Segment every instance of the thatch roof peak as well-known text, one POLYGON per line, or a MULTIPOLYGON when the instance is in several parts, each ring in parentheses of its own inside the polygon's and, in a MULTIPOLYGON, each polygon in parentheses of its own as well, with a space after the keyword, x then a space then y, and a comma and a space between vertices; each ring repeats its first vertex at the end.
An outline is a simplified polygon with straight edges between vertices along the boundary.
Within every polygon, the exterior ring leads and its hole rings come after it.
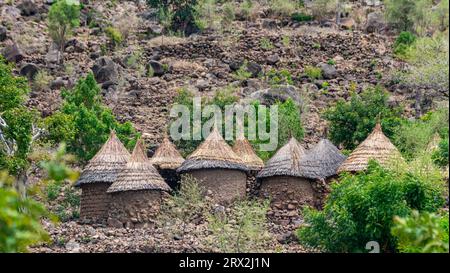
POLYGON ((89 183, 111 183, 115 181, 117 175, 130 158, 130 154, 128 151, 118 138, 113 130, 110 133, 109 137, 105 143, 97 153, 89 162, 84 169, 79 179, 75 185, 78 186, 89 183))
POLYGON ((109 188, 107 192, 110 193, 127 191, 148 190, 153 190, 170 191, 170 187, 166 183, 147 157, 145 151, 145 147, 142 139, 139 139, 137 142, 132 154, 130 161, 126 164, 122 171, 118 174, 116 180, 109 188))
POLYGON ((235 169, 244 171, 248 171, 248 169, 244 164, 244 163, 239 157, 225 141, 219 132, 217 128, 213 128, 213 129, 204 142, 200 144, 198 148, 190 155, 186 159, 178 170, 180 172, 185 172, 190 170, 207 169, 213 169, 217 168, 221 169, 235 169))
POLYGON ((303 174, 308 178, 314 179, 321 178, 325 178, 330 177, 336 175, 339 167, 346 158, 328 139, 321 139, 312 149, 307 152, 305 156, 301 159, 300 165, 303 174))
POLYGON ((380 123, 377 124, 369 136, 361 143, 358 146, 343 163, 338 170, 338 173, 343 172, 353 172, 362 171, 366 169, 370 159, 373 159, 377 161, 382 165, 387 163, 392 158, 397 158, 403 160, 402 156, 396 147, 392 143, 387 136, 386 137, 382 131, 380 123))
POLYGON ((286 176, 305 177, 300 167, 300 161, 303 156, 305 156, 305 150, 295 138, 291 137, 287 144, 286 144, 278 150, 272 158, 268 160, 265 166, 258 175, 257 177, 260 178, 275 176, 286 176))
POLYGON ((258 157, 250 143, 245 137, 240 137, 238 138, 237 138, 234 145, 232 149, 242 160, 247 167, 251 170, 259 170, 263 168, 264 167, 264 163, 262 159, 258 157))
POLYGON ((174 170, 181 166, 184 161, 184 159, 179 152, 174 144, 170 140, 168 136, 166 135, 163 140, 161 144, 157 149, 155 153, 151 159, 151 163, 155 166, 161 169, 172 169, 174 170))

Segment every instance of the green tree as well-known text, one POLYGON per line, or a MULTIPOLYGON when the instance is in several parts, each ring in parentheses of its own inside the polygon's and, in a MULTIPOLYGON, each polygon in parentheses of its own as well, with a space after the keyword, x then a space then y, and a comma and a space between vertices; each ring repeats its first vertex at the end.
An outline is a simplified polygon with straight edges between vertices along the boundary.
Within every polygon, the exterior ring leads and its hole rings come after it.
POLYGON ((46 122, 50 131, 48 138, 52 142, 64 141, 67 143, 68 151, 76 156, 82 161, 86 161, 92 158, 108 138, 110 130, 114 129, 119 137, 126 147, 130 148, 134 146, 138 134, 130 122, 120 123, 118 122, 110 109, 103 105, 99 87, 94 78, 93 74, 89 73, 85 78, 81 78, 72 90, 62 90, 63 103, 61 109, 55 116, 49 118, 46 122))
POLYGON ((197 0, 147 0, 148 5, 153 8, 156 8, 160 10, 160 14, 172 15, 172 21, 171 30, 176 32, 179 31, 186 33, 188 27, 192 27, 195 25, 196 11, 197 0))
POLYGON ((393 134, 394 130, 401 122, 401 108, 393 108, 388 105, 388 94, 380 87, 367 89, 359 95, 353 94, 348 102, 340 99, 337 104, 324 112, 324 118, 329 121, 330 135, 330 139, 337 145, 343 145, 345 149, 354 149, 358 144, 364 140, 373 129, 378 119, 380 119, 384 133, 390 138, 393 134))
POLYGON ((396 248, 396 239, 390 232, 394 224, 393 220, 394 216, 406 217, 414 210, 433 212, 440 208, 444 203, 443 194, 443 189, 410 173, 397 173, 383 168, 374 161, 370 161, 367 172, 355 174, 344 174, 338 183, 332 184, 332 190, 322 211, 307 208, 304 212, 305 225, 299 229, 298 234, 301 242, 309 246, 319 248, 331 252, 365 252, 366 243, 370 241, 377 241, 384 252, 394 252, 396 248))
POLYGON ((73 29, 79 25, 80 10, 80 6, 79 1, 71 0, 58 0, 56 3, 52 4, 49 10, 48 17, 48 25, 50 34, 53 40, 58 47, 60 52, 64 52, 66 40, 71 34, 73 29))

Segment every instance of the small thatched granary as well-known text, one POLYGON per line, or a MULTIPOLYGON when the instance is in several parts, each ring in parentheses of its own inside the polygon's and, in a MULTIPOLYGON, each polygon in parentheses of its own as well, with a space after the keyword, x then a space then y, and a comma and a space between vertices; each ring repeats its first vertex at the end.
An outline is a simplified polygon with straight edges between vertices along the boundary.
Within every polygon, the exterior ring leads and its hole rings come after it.
POLYGON ((271 198, 273 206, 278 209, 288 209, 293 210, 302 205, 313 205, 314 199, 314 192, 310 180, 306 178, 300 165, 302 159, 306 153, 304 149, 295 138, 291 138, 287 144, 278 150, 274 156, 268 160, 265 166, 257 176, 261 183, 260 196, 267 198, 271 198))
POLYGON ((116 181, 111 185, 107 191, 111 196, 111 206, 109 211, 108 224, 117 227, 135 227, 144 226, 152 222, 159 210, 163 198, 166 193, 170 191, 170 188, 152 165, 146 155, 143 141, 139 140, 136 145, 129 161, 118 175, 116 181))
POLYGON ((244 197, 246 192, 246 181, 247 177, 246 173, 248 169, 240 158, 235 154, 230 146, 224 140, 215 127, 203 143, 189 156, 177 171, 182 174, 186 173, 191 175, 198 180, 201 187, 208 191, 211 191, 213 199, 219 203, 229 203, 235 199, 244 197))
POLYGON ((178 188, 180 177, 176 171, 181 165, 184 161, 184 159, 176 148, 174 144, 170 141, 168 137, 166 136, 161 144, 155 152, 154 156, 150 160, 153 166, 155 166, 168 185, 173 189, 178 188))
POLYGON ((325 179, 336 176, 339 166, 344 162, 346 158, 330 141, 326 139, 321 139, 319 143, 306 153, 306 155, 301 159, 300 164, 302 171, 303 175, 308 178, 313 179, 325 179))
POLYGON ((345 172, 354 172, 363 171, 367 169, 368 163, 371 159, 378 161, 381 165, 385 165, 392 160, 403 160, 403 159, 399 151, 383 133, 381 128, 381 124, 377 123, 373 131, 350 155, 343 163, 338 169, 338 173, 345 172))
POLYGON ((118 173, 122 170, 126 163, 130 158, 130 154, 117 137, 115 133, 112 131, 107 141, 97 153, 89 162, 83 171, 75 186, 81 187, 82 191, 80 209, 80 217, 84 219, 88 219, 96 221, 102 221, 106 219, 110 202, 110 198, 106 191, 116 179, 118 173))
POLYGON ((236 154, 243 162, 247 166, 249 170, 247 177, 247 193, 252 196, 257 195, 258 193, 259 186, 257 182, 256 177, 257 173, 264 167, 264 163, 262 159, 258 157, 249 141, 243 136, 237 138, 233 147, 233 150, 236 154))

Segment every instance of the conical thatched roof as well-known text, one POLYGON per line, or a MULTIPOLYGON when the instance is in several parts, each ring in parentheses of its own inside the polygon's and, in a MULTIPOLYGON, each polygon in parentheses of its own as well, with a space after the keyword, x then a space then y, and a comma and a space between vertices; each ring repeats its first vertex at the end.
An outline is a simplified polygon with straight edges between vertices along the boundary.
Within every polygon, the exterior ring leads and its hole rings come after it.
POLYGON ((300 167, 300 161, 303 156, 305 156, 305 152, 304 148, 300 145, 296 139, 292 137, 288 143, 278 150, 272 158, 268 160, 264 168, 258 173, 257 177, 260 178, 275 176, 286 176, 305 177, 300 167))
POLYGON ((123 168, 130 158, 130 155, 128 151, 117 137, 114 131, 111 131, 109 138, 97 153, 89 162, 83 171, 75 186, 79 186, 83 184, 94 183, 113 183, 115 180, 117 175, 123 168))
POLYGON ((262 159, 257 156, 252 147, 249 141, 244 137, 239 137, 241 138, 236 139, 235 143, 233 147, 233 150, 236 154, 244 163, 250 170, 260 170, 264 167, 264 163, 262 159))
POLYGON ((366 170, 369 160, 372 159, 377 161, 381 164, 385 164, 392 158, 397 158, 402 159, 400 152, 382 132, 381 126, 378 122, 377 124, 372 132, 350 155, 338 169, 338 173, 343 172, 354 172, 366 170))
POLYGON ((157 190, 170 191, 170 187, 166 184, 164 180, 150 162, 146 155, 144 145, 142 140, 139 140, 134 149, 130 160, 122 171, 118 175, 116 180, 109 188, 107 192, 110 193, 126 191, 147 190, 157 190))
POLYGON ((180 172, 184 172, 193 170, 208 169, 233 169, 245 171, 249 171, 243 162, 235 153, 232 149, 225 141, 220 134, 218 130, 215 127, 213 130, 203 143, 188 157, 177 171, 180 172))
POLYGON ((168 137, 166 136, 161 144, 155 152, 153 156, 150 161, 155 166, 161 169, 170 169, 174 170, 181 166, 184 161, 184 159, 176 148, 174 144, 170 141, 168 137))
POLYGON ((308 178, 314 179, 319 178, 326 178, 337 174, 337 171, 339 167, 344 161, 346 158, 330 141, 326 139, 322 139, 319 143, 310 150, 307 153, 300 161, 300 166, 304 175, 308 178))

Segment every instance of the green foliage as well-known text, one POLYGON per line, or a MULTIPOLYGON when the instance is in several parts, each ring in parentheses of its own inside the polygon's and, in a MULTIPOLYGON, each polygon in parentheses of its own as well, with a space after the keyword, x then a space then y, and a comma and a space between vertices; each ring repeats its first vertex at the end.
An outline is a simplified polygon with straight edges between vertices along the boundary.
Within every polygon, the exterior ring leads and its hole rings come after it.
POLYGON ((216 9, 216 0, 198 0, 198 2, 194 9, 195 9, 195 14, 194 12, 195 18, 195 24, 202 30, 209 28, 210 29, 214 29, 219 28, 220 21, 221 19, 219 15, 217 14, 216 9))
POLYGON ((20 195, 13 186, 13 178, 9 177, 5 172, 1 172, 0 175, 0 253, 26 252, 28 246, 42 241, 48 240, 48 235, 42 227, 40 223, 40 218, 48 215, 48 214, 43 206, 34 200, 27 198, 21 198, 20 195))
POLYGON ((400 125, 394 129, 393 142, 400 150, 405 158, 412 159, 425 150, 433 138, 435 134, 439 134, 443 139, 448 138, 448 129, 449 115, 448 108, 441 108, 439 109, 428 113, 420 119, 412 121, 410 120, 403 120, 400 125))
POLYGON ((86 77, 79 80, 75 87, 71 90, 63 90, 62 95, 64 100, 60 110, 55 117, 52 117, 46 122, 49 128, 55 129, 49 132, 48 140, 54 142, 63 141, 67 143, 68 151, 76 156, 82 161, 86 161, 92 158, 108 138, 110 130, 114 129, 119 137, 126 147, 130 148, 134 146, 138 134, 130 122, 119 123, 114 116, 111 110, 102 104, 102 100, 99 87, 96 82, 91 72, 86 77))
POLYGON ((433 160, 438 166, 443 167, 448 166, 449 164, 449 142, 448 135, 447 137, 442 139, 438 145, 438 149, 434 151, 432 156, 433 160))
POLYGON ((293 85, 294 83, 291 74, 288 70, 284 69, 281 70, 271 69, 266 73, 266 77, 270 85, 274 86, 279 85, 293 85))
POLYGON ((307 14, 300 12, 296 12, 292 14, 291 17, 292 20, 298 22, 305 22, 312 21, 314 19, 312 15, 307 14))
POLYGON ((366 243, 370 241, 378 242, 383 252, 393 252, 396 248, 396 238, 392 236, 391 231, 394 216, 404 217, 410 214, 412 210, 435 211, 443 205, 443 193, 441 189, 409 173, 399 174, 382 168, 378 163, 371 161, 366 172, 353 175, 345 174, 341 177, 340 182, 332 184, 332 190, 322 211, 311 209, 305 209, 304 214, 306 225, 299 229, 298 234, 302 243, 331 252, 364 252, 366 243))
POLYGON ((197 0, 147 0, 148 5, 153 8, 155 8, 164 11, 160 14, 171 15, 171 25, 170 27, 172 31, 176 32, 180 31, 184 33, 188 27, 191 27, 195 24, 197 0))
POLYGON ((267 199, 265 202, 255 201, 240 201, 233 204, 229 213, 221 212, 211 213, 208 218, 208 227, 210 234, 206 240, 206 243, 223 253, 235 253, 266 252, 271 241, 271 237, 267 229, 267 221, 266 216, 269 206, 269 202, 267 199))
POLYGON ((410 32, 408 31, 402 31, 397 38, 393 46, 394 50, 394 53, 398 56, 405 56, 410 46, 413 45, 416 40, 416 36, 410 32))
POLYGON ((222 27, 226 28, 230 26, 235 19, 235 13, 236 13, 234 4, 231 2, 226 2, 222 7, 222 22, 221 20, 222 27))
POLYGON ((30 150, 32 139, 32 134, 33 124, 37 121, 38 117, 36 113, 23 105, 29 92, 29 88, 26 80, 21 77, 12 76, 12 66, 6 63, 2 56, 0 59, 0 120, 2 121, 0 127, 0 134, 2 137, 0 143, 0 168, 8 170, 12 174, 16 175, 25 169, 28 165, 27 156, 30 150))
POLYGON ((187 225, 191 223, 199 223, 205 221, 211 207, 211 203, 204 197, 204 189, 200 187, 197 180, 193 177, 189 175, 183 175, 180 184, 179 190, 172 195, 162 204, 160 212, 158 216, 157 223, 169 233, 172 235, 183 235, 184 232, 187 225))
POLYGON ((117 29, 111 26, 105 29, 105 33, 110 40, 112 45, 115 47, 116 47, 122 44, 124 40, 122 35, 120 31, 117 29))
POLYGON ((243 81, 249 79, 252 75, 252 73, 248 71, 247 67, 248 63, 246 60, 241 66, 233 75, 233 76, 236 80, 240 80, 243 81))
POLYGON ((397 108, 393 108, 388 105, 388 94, 380 87, 369 88, 360 94, 353 94, 348 102, 340 100, 332 107, 324 112, 324 118, 330 122, 330 139, 337 145, 342 144, 345 149, 353 149, 368 136, 375 126, 379 117, 380 119, 383 131, 388 137, 392 136, 396 127, 401 123, 401 109, 397 108))
POLYGON ((260 43, 260 47, 265 50, 267 51, 273 49, 274 47, 273 43, 266 37, 262 37, 264 38, 261 38, 260 43))
POLYGON ((449 218, 448 214, 441 216, 426 212, 420 213, 417 211, 413 211, 411 215, 403 218, 397 216, 393 219, 395 224, 392 229, 392 234, 398 238, 398 251, 406 253, 449 253, 449 218))
MULTIPOLYGON (((305 74, 312 80, 321 79, 322 77, 322 70, 319 68, 310 66, 306 66, 304 69, 305 74)), ((320 48, 320 45, 319 46, 320 48)))
POLYGON ((61 52, 64 52, 65 43, 67 39, 71 34, 72 30, 79 25, 80 9, 80 5, 76 1, 66 0, 58 0, 57 2, 51 5, 49 10, 48 17, 48 25, 50 34, 53 40, 58 46, 61 52))
POLYGON ((290 16, 294 13, 298 6, 299 5, 295 2, 297 1, 289 0, 270 0, 269 5, 270 3, 270 8, 273 13, 279 16, 283 16, 285 17, 290 16))
POLYGON ((385 13, 387 21, 398 29, 402 31, 408 31, 413 30, 414 26, 414 20, 413 15, 416 10, 416 4, 417 0, 385 0, 385 9, 386 7, 385 13))

